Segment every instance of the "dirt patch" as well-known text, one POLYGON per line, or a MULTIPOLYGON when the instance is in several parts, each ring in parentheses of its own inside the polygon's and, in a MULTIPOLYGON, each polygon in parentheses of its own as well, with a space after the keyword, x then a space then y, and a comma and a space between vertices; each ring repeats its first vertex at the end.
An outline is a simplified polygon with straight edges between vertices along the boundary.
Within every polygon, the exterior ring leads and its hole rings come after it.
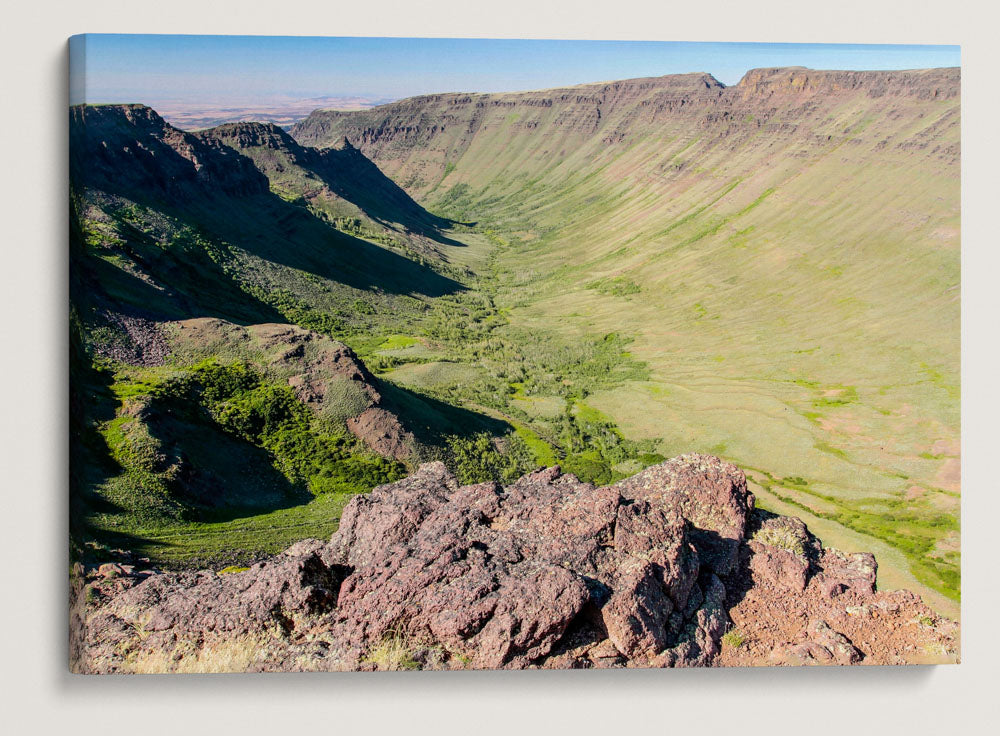
POLYGON ((874 443, 875 439, 861 434, 862 430, 862 426, 854 421, 854 417, 850 415, 844 415, 833 417, 823 417, 818 420, 821 428, 827 432, 834 432, 851 435, 858 439, 874 443))
POLYGON ((906 591, 879 592, 873 595, 861 595, 851 590, 842 591, 831 597, 824 591, 818 578, 814 578, 799 596, 783 596, 760 581, 729 612, 735 634, 723 639, 723 648, 716 665, 723 666, 875 664, 881 665, 948 663, 959 661, 957 625, 935 614, 914 595, 906 591))
POLYGON ((935 478, 937 484, 944 489, 959 492, 961 484, 961 461, 957 458, 949 458, 944 461, 935 478))
POLYGON ((939 439, 932 444, 930 452, 935 455, 942 455, 956 457, 960 456, 961 452, 961 448, 960 441, 956 439, 939 439))
POLYGON ((370 448, 382 455, 404 460, 413 454, 414 438, 412 434, 404 429, 398 417, 384 409, 379 407, 370 407, 358 416, 347 421, 347 425, 352 434, 363 440, 370 448))

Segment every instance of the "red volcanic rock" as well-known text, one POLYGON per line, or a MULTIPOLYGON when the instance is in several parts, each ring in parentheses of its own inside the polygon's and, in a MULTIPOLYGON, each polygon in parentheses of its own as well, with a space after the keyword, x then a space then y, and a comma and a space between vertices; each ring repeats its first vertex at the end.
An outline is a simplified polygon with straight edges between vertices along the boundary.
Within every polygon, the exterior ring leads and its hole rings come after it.
POLYGON ((626 498, 654 500, 688 520, 692 526, 692 538, 701 556, 701 560, 715 572, 722 575, 729 573, 735 565, 738 545, 744 540, 748 516, 754 505, 754 497, 747 489, 745 475, 738 468, 715 457, 691 454, 678 457, 647 469, 613 486, 626 498))
POLYGON ((145 628, 149 631, 161 631, 181 627, 197 630, 251 630, 274 624, 284 625, 288 613, 318 613, 332 609, 335 603, 341 572, 324 564, 315 551, 299 555, 284 554, 257 564, 243 572, 221 575, 209 571, 194 573, 167 573, 152 576, 147 582, 133 588, 121 598, 125 606, 131 605, 146 611, 145 628))
POLYGON ((414 535, 429 514, 448 499, 450 493, 458 489, 458 483, 441 462, 423 465, 412 475, 394 484, 375 488, 370 494, 355 497, 343 511, 339 530, 330 543, 330 550, 334 558, 354 568, 372 564, 379 557, 414 535))
POLYGON ((859 663, 865 657, 844 635, 834 630, 823 620, 813 619, 801 635, 807 639, 799 643, 784 644, 775 649, 771 658, 777 663, 794 665, 799 664, 829 664, 846 665, 859 663))
POLYGON ((686 608, 699 568, 699 560, 697 552, 690 542, 688 534, 689 526, 687 521, 675 512, 642 500, 619 506, 614 538, 614 545, 619 561, 625 554, 649 562, 674 608, 682 611, 686 608))
POLYGON ((508 531, 516 540, 523 554, 570 568, 581 574, 602 578, 610 565, 617 514, 622 498, 614 488, 598 488, 579 481, 572 475, 562 476, 558 468, 549 468, 523 477, 507 488, 494 524, 508 531))
POLYGON ((877 563, 873 555, 866 553, 847 554, 835 549, 825 549, 819 563, 822 572, 818 575, 818 583, 829 596, 833 597, 848 590, 863 594, 872 594, 875 589, 877 570, 877 563))
POLYGON ((661 652, 667 645, 668 620, 673 610, 673 603, 667 596, 658 571, 651 563, 643 563, 635 560, 630 569, 624 570, 614 593, 602 611, 602 618, 610 639, 621 654, 631 658, 642 656, 649 657, 661 652))
POLYGON ((243 670, 443 668, 543 668, 705 666, 719 664, 841 664, 916 661, 914 652, 954 646, 956 626, 935 616, 910 593, 874 593, 874 558, 823 550, 799 520, 756 512, 741 471, 715 458, 691 455, 673 459, 613 486, 598 488, 551 468, 533 473, 504 488, 494 482, 461 487, 442 463, 429 463, 407 478, 351 500, 330 543, 309 539, 241 573, 137 573, 127 564, 90 572, 90 586, 102 586, 101 594, 89 595, 77 584, 72 651, 78 671, 105 672, 177 668, 180 661, 209 667, 219 651, 242 653, 243 670), (722 641, 730 627, 742 632, 735 644, 722 641))
POLYGON ((809 563, 807 559, 789 550, 771 547, 752 540, 747 543, 751 553, 750 560, 750 569, 755 581, 766 581, 780 588, 786 588, 793 591, 801 591, 805 589, 809 571, 809 563))

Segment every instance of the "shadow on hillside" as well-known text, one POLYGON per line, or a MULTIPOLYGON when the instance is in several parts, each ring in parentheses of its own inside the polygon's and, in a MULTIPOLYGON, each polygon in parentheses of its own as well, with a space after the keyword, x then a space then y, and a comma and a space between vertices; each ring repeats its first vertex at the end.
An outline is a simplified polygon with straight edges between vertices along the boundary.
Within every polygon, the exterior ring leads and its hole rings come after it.
MULTIPOLYGON (((109 192, 164 214, 213 241, 228 244, 267 261, 361 290, 403 295, 438 297, 462 291, 466 287, 426 266, 377 245, 339 231, 301 206, 288 202, 271 193, 243 197, 213 196, 179 206, 141 193, 109 192)), ((231 275, 198 244, 171 243, 168 247, 136 229, 119 248, 157 283, 155 287, 97 258, 89 257, 92 286, 107 292, 117 307, 129 304, 161 312, 168 319, 214 316, 245 324, 275 320, 277 313, 242 290, 231 275)))
MULTIPOLYGON (((141 423, 156 442, 157 451, 151 471, 169 479, 170 496, 162 512, 181 514, 181 518, 191 521, 225 521, 303 504, 312 499, 312 494, 302 485, 291 484, 276 468, 268 451, 228 434, 196 407, 174 400, 151 398, 134 412, 133 422, 141 423)), ((141 519, 148 504, 144 482, 137 476, 133 509, 127 502, 129 494, 116 501, 101 490, 103 484, 127 472, 113 456, 111 448, 96 427, 115 418, 119 401, 112 393, 109 372, 96 370, 74 359, 71 371, 71 527, 77 535, 85 529, 84 519, 90 514, 123 514, 141 519)), ((128 452, 128 439, 122 443, 128 452)))
POLYGON ((167 249, 153 245, 146 247, 131 241, 128 248, 130 258, 148 273, 158 278, 155 285, 100 258, 80 251, 71 255, 71 300, 87 321, 103 322, 99 315, 113 313, 159 321, 184 319, 205 316, 216 317, 240 324, 251 324, 286 321, 277 310, 242 290, 232 277, 202 251, 194 248, 167 249))
POLYGON ((380 377, 379 382, 387 409, 399 416, 408 430, 413 433, 418 443, 425 446, 441 446, 448 435, 469 436, 482 432, 498 436, 511 431, 512 427, 504 421, 441 401, 406 388, 380 377))
MULTIPOLYGON (((463 290, 463 285, 403 256, 337 230, 299 204, 288 202, 270 191, 268 180, 249 158, 222 144, 212 145, 189 135, 184 138, 191 160, 164 141, 171 134, 155 116, 126 123, 114 109, 71 109, 70 183, 78 196, 87 189, 111 211, 129 212, 132 201, 221 242, 264 259, 364 291, 437 297, 463 290)), ((362 179, 348 187, 374 215, 388 220, 398 206, 404 219, 429 235, 449 223, 426 212, 358 152, 335 152, 334 157, 362 179)), ((206 281, 215 281, 222 267, 208 263, 207 253, 198 263, 190 263, 191 253, 173 263, 162 264, 148 247, 144 269, 156 282, 193 300, 206 281), (205 271, 210 278, 198 278, 205 271)), ((174 245, 157 242, 155 235, 136 231, 136 240, 169 251, 174 245)), ((185 316, 216 316, 209 314, 189 314, 185 316)))
POLYGON ((204 201, 177 214, 222 240, 266 260, 366 291, 379 291, 393 294, 438 297, 462 291, 464 286, 432 269, 382 247, 339 231, 300 205, 289 203, 272 193, 243 198, 216 199, 204 201))
POLYGON ((324 181, 333 192, 361 208, 371 218, 388 227, 395 223, 401 224, 408 230, 442 244, 454 247, 468 247, 464 243, 445 236, 441 231, 450 228, 455 222, 428 212, 362 153, 348 143, 342 148, 319 151, 319 165, 309 169, 324 181))
POLYGON ((149 406, 146 421, 150 434, 158 440, 167 459, 162 465, 176 468, 176 481, 172 484, 175 497, 189 510, 184 518, 199 521, 227 521, 252 514, 259 514, 308 503, 313 497, 304 483, 293 484, 276 468, 274 460, 268 451, 241 438, 231 435, 206 416, 204 410, 185 402, 154 399, 149 406))
POLYGON ((115 415, 116 402, 110 388, 112 379, 109 373, 96 370, 87 356, 76 329, 71 325, 70 340, 69 395, 69 530, 71 535, 79 535, 83 528, 83 521, 88 509, 100 512, 114 512, 118 508, 94 495, 93 489, 115 471, 116 466, 107 443, 97 429, 98 423, 111 420, 115 415))

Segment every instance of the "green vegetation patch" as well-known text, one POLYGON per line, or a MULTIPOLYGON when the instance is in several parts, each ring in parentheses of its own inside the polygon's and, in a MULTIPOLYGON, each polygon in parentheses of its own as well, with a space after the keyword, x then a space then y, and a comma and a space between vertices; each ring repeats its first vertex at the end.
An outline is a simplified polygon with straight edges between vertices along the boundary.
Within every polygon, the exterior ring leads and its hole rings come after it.
POLYGON ((322 434, 315 431, 313 414, 295 395, 288 385, 268 383, 253 367, 240 363, 225 365, 209 362, 198 366, 183 378, 172 380, 165 389, 165 393, 201 404, 224 430, 268 451, 274 459, 276 467, 294 484, 305 484, 313 493, 336 492, 358 492, 402 477, 406 469, 399 463, 371 454, 359 453, 356 441, 345 435, 322 434))
MULTIPOLYGON (((279 528, 268 534, 266 517, 273 514, 311 517, 305 509, 322 496, 337 497, 336 512, 315 521, 325 535, 348 497, 403 477, 407 469, 400 462, 375 455, 329 418, 317 418, 286 384, 274 382, 256 368, 240 361, 224 365, 209 359, 186 369, 131 369, 116 375, 107 394, 119 403, 112 418, 97 425, 99 438, 107 455, 103 477, 90 485, 88 522, 91 532, 105 539, 128 535, 128 546, 162 559, 183 561, 193 557, 208 562, 218 553, 229 560, 274 550, 275 542, 289 539, 279 528), (210 537, 201 547, 196 541, 210 537)), ((317 533, 302 521, 295 526, 304 537, 317 533)), ((91 461, 91 472, 101 467, 98 457, 91 461)))
POLYGON ((414 337, 406 335, 397 334, 388 336, 379 346, 379 350, 398 350, 407 348, 419 344, 419 340, 414 337))
POLYGON ((503 483, 511 482, 537 467, 534 455, 520 435, 515 433, 500 439, 495 438, 487 433, 479 433, 469 437, 452 436, 447 439, 445 462, 462 484, 470 484, 492 481, 503 483))
POLYGON ((279 553, 298 541, 310 537, 327 539, 337 530, 343 509, 356 493, 326 493, 292 506, 271 511, 251 510, 233 518, 220 521, 193 521, 180 524, 158 523, 126 527, 107 525, 95 531, 116 546, 126 545, 136 552, 148 557, 156 564, 165 567, 197 568, 227 566, 242 568, 266 556, 279 553))
POLYGON ((824 393, 828 394, 813 401, 812 404, 815 408, 824 408, 844 406, 858 401, 858 393, 856 387, 852 386, 839 386, 830 389, 824 393))
POLYGON ((326 391, 318 415, 325 421, 328 429, 339 428, 350 418, 355 417, 367 408, 370 403, 370 398, 361 386, 356 382, 341 376, 327 378, 326 391))
POLYGON ((746 642, 746 638, 744 634, 736 628, 732 628, 723 635, 722 640, 723 644, 731 648, 738 649, 746 642))
POLYGON ((615 277, 601 279, 589 282, 586 286, 587 289, 594 290, 601 294, 611 296, 627 296, 639 293, 642 288, 634 282, 623 277, 615 277))

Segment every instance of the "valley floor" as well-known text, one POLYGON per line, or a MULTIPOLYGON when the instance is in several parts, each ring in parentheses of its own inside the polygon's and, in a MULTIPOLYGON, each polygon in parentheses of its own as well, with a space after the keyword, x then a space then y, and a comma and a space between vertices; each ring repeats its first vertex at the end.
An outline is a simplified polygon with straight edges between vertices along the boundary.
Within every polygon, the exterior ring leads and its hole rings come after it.
MULTIPOLYGON (((803 516, 828 543, 845 549, 875 551, 881 561, 880 580, 885 589, 907 588, 917 591, 945 615, 958 619, 958 565, 959 443, 954 428, 928 417, 927 405, 952 403, 947 387, 939 387, 929 368, 909 384, 903 374, 896 385, 857 385, 860 355, 836 362, 819 341, 795 352, 779 339, 751 346, 737 343, 727 355, 725 336, 713 323, 680 322, 668 311, 660 319, 642 296, 579 294, 551 299, 543 287, 530 293, 512 287, 508 276, 523 258, 500 234, 486 231, 493 247, 489 258, 479 255, 486 244, 470 238, 473 247, 463 253, 480 271, 477 292, 488 294, 501 320, 484 335, 478 329, 484 320, 462 325, 453 339, 414 335, 412 346, 384 352, 404 362, 384 377, 470 407, 487 395, 491 406, 541 438, 558 441, 557 421, 565 414, 601 419, 627 439, 667 458, 688 451, 712 453, 745 468, 764 509, 803 516), (544 357, 608 335, 620 337, 617 353, 597 377, 590 356, 575 355, 558 366, 544 357), (499 389, 483 377, 500 364, 521 362, 530 378, 499 389), (477 351, 470 346, 497 343, 501 349, 477 351)), ((462 310, 446 309, 440 319, 454 318, 462 310)), ((635 470, 626 460, 617 470, 635 470)))

